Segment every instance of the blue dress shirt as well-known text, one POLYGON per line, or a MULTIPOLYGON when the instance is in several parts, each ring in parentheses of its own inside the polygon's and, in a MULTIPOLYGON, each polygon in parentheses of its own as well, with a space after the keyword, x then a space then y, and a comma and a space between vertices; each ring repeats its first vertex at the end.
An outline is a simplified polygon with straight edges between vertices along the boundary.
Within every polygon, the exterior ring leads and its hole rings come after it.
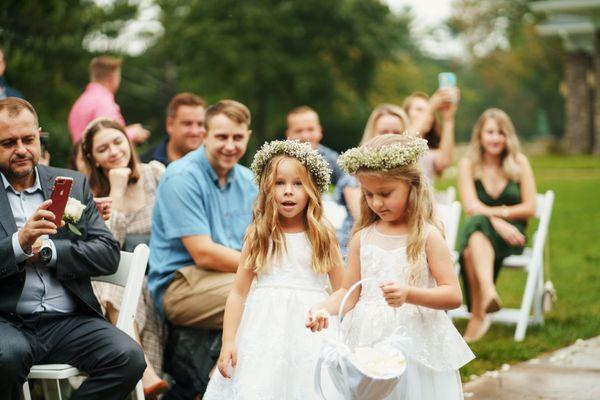
POLYGON ((221 187, 216 173, 210 164, 205 152, 205 147, 201 146, 198 150, 192 151, 182 158, 171 163, 157 188, 155 205, 153 210, 149 266, 148 285, 158 310, 163 313, 163 296, 176 271, 184 267, 194 265, 194 260, 183 244, 181 238, 197 235, 209 235, 214 242, 239 251, 242 247, 244 234, 252 218, 253 203, 257 195, 257 188, 253 180, 252 171, 238 164, 230 171, 225 185, 221 187))
MULTIPOLYGON (((21 315, 43 312, 57 312, 66 313, 75 311, 76 305, 70 294, 55 276, 55 268, 57 261, 56 249, 53 242, 45 235, 41 237, 47 239, 52 249, 52 258, 48 264, 36 263, 25 266, 26 277, 23 289, 16 308, 17 313, 21 315)), ((16 191, 10 184, 4 175, 0 173, 3 184, 15 221, 18 230, 22 229, 28 219, 44 201, 42 190, 39 179, 39 175, 36 168, 35 173, 36 177, 34 185, 21 192, 16 191)), ((17 230, 12 236, 12 245, 17 263, 23 262, 33 255, 24 252, 19 243, 17 230)))
POLYGON ((359 183, 355 177, 344 173, 339 180, 335 188, 333 196, 336 202, 346 208, 347 215, 341 227, 337 231, 337 237, 340 244, 340 248, 344 259, 346 260, 347 254, 347 247, 351 238, 351 233, 354 223, 352 215, 345 200, 344 191, 347 187, 354 188, 360 187, 359 183))
POLYGON ((343 173, 337 162, 339 155, 337 152, 321 144, 319 144, 316 149, 318 153, 322 155, 326 160, 328 164, 331 171, 331 183, 336 186, 338 182, 343 173))

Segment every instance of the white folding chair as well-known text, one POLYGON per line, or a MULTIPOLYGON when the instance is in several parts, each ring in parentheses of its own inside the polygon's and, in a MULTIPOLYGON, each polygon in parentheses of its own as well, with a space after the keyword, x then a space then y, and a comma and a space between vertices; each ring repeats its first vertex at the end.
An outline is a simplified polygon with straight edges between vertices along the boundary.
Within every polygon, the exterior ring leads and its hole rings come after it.
POLYGON ((322 198, 323 210, 324 215, 333 226, 336 230, 340 229, 343 223, 347 216, 347 212, 345 207, 337 203, 330 194, 323 194, 322 198))
POLYGON ((441 191, 435 190, 434 193, 434 198, 437 204, 441 204, 450 205, 456 200, 456 189, 454 186, 450 186, 445 190, 441 191))
POLYGON ((444 230, 445 238, 449 249, 455 260, 456 259, 455 248, 460 220, 461 210, 461 204, 457 201, 453 201, 448 204, 436 203, 436 209, 438 217, 442 223, 444 230))
MULTIPOLYGON (((503 267, 524 269, 527 274, 527 278, 520 308, 504 308, 496 313, 489 314, 492 321, 507 324, 516 324, 514 340, 519 342, 524 339, 528 325, 543 325, 544 321, 542 302, 544 286, 544 249, 546 245, 554 198, 554 191, 548 191, 543 194, 537 194, 536 201, 536 210, 535 217, 540 221, 532 239, 532 246, 524 249, 523 254, 508 256, 503 263, 503 267)), ((456 318, 469 318, 470 314, 464 306, 449 312, 450 316, 456 318)))
MULTIPOLYGON (((107 282, 124 287, 124 292, 116 327, 122 330, 135 340, 135 334, 134 327, 136 310, 141 293, 144 277, 149 255, 149 247, 144 244, 138 244, 133 253, 121 251, 120 262, 117 271, 112 275, 93 277, 92 280, 107 282)), ((67 364, 45 364, 43 365, 34 365, 31 369, 27 379, 38 379, 42 380, 44 399, 49 400, 50 394, 47 380, 55 380, 59 399, 63 400, 60 388, 60 380, 84 374, 76 368, 67 364)), ((144 396, 141 381, 136 384, 135 392, 131 395, 133 400, 143 400, 144 396)), ((23 387, 23 391, 25 400, 31 400, 28 383, 26 380, 23 387)))

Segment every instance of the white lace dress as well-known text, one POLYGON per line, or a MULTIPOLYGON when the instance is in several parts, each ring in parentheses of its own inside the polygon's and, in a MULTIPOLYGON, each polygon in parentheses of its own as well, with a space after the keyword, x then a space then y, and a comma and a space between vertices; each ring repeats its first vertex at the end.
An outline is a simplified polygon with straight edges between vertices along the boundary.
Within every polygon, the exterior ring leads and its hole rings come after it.
MULTIPOLYGON (((347 335, 347 343, 351 346, 368 346, 391 335, 397 327, 402 326, 410 341, 407 369, 400 384, 387 400, 395 399, 412 400, 451 400, 464 398, 458 369, 473 359, 474 355, 469 348, 444 311, 406 304, 398 308, 389 307, 384 299, 379 285, 384 281, 391 280, 407 285, 408 265, 406 251, 407 236, 386 235, 378 232, 374 224, 360 232, 360 246, 361 278, 373 278, 362 287, 358 302, 352 311, 347 314, 342 325, 343 332, 347 335)), ((434 287, 436 283, 428 268, 424 267, 418 287, 434 287)))
MULTIPOLYGON (((256 284, 249 293, 237 335, 238 364, 234 370, 232 379, 223 378, 218 369, 213 373, 203 400, 304 400, 316 398, 313 387, 314 371, 324 337, 335 337, 336 331, 335 327, 315 334, 305 327, 305 319, 308 309, 313 305, 326 299, 327 274, 315 274, 311 267, 311 245, 304 233, 285 234, 287 250, 279 259, 272 260, 262 273, 257 276, 256 284)), ((327 400, 337 398, 329 395, 327 400)))

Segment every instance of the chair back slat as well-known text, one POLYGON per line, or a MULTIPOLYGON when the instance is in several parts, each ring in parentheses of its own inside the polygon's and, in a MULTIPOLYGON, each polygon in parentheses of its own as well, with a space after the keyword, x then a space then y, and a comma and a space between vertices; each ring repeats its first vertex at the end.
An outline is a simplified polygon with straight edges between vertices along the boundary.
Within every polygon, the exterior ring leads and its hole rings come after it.
POLYGON ((434 193, 434 198, 437 204, 441 204, 450 205, 456 200, 456 188, 453 186, 449 186, 446 190, 442 191, 435 190, 434 193))
POLYGON ((542 194, 537 194, 536 209, 536 216, 539 220, 538 226, 533 238, 532 247, 535 253, 540 253, 538 254, 533 254, 533 257, 543 257, 543 250, 547 237, 548 230, 553 207, 554 195, 553 191, 549 190, 542 194))
POLYGON ((536 194, 536 205, 535 218, 540 219, 545 210, 546 204, 546 195, 549 193, 547 192, 543 194, 541 193, 536 194))
POLYGON ((120 308, 119 315, 116 326, 134 338, 134 327, 137 304, 141 295, 143 283, 149 255, 149 247, 145 244, 140 244, 135 248, 133 253, 121 251, 118 269, 114 274, 95 277, 92 278, 93 280, 115 284, 124 288, 123 299, 120 308))
POLYGON ((461 210, 461 205, 459 201, 454 201, 450 204, 444 204, 436 203, 436 210, 438 217, 444 228, 444 233, 446 241, 451 252, 454 250, 456 242, 460 220, 461 210))
POLYGON ((114 274, 92 277, 92 281, 99 281, 114 284, 122 287, 126 286, 130 271, 130 267, 135 253, 126 252, 121 250, 120 256, 120 260, 119 265, 117 270, 114 274))

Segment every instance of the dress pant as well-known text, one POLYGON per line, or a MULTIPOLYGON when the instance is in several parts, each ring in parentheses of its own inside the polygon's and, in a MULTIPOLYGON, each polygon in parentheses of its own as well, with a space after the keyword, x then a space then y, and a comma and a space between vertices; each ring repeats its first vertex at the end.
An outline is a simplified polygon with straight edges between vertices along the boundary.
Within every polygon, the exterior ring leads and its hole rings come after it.
POLYGON ((146 366, 143 352, 139 345, 126 334, 105 320, 96 317, 74 314, 43 313, 7 319, 0 315, 0 399, 16 400, 20 398, 23 384, 32 365, 57 363, 69 364, 90 375, 72 396, 72 400, 83 399, 114 400, 123 399, 134 389, 136 384, 141 378, 146 366))
POLYGON ((217 329, 222 330, 225 305, 235 277, 235 273, 207 270, 194 266, 187 266, 176 271, 173 279, 167 288, 163 297, 163 309, 167 320, 173 325, 191 327, 202 329, 217 329))

